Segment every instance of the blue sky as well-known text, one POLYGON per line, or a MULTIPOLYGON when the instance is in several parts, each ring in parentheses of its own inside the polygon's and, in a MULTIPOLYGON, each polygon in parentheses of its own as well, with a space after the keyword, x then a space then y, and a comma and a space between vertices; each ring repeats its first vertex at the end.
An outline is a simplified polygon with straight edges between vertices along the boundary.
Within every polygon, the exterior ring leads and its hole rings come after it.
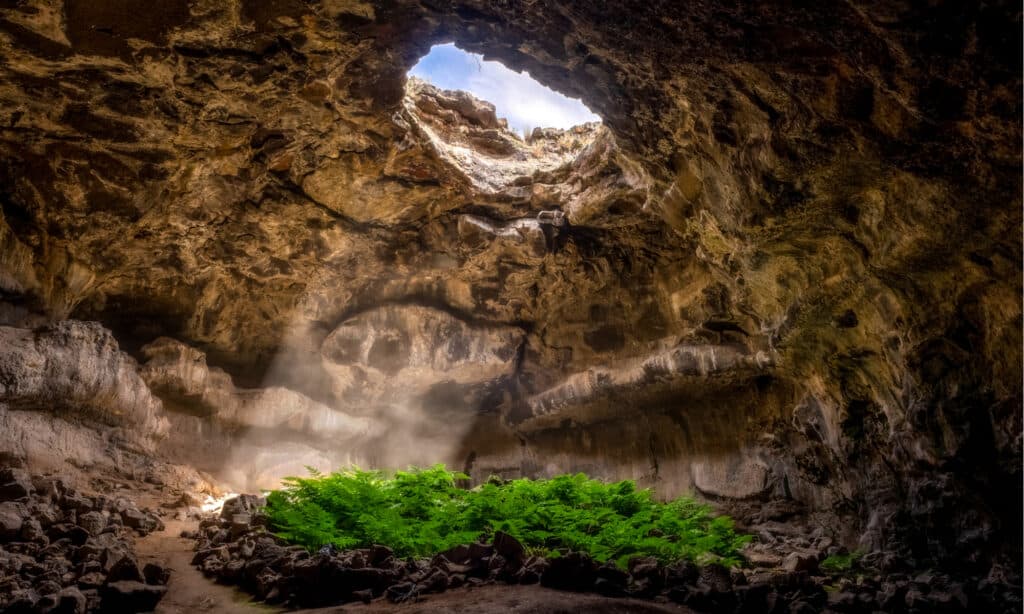
POLYGON ((518 73, 497 62, 483 60, 481 55, 466 52, 450 44, 436 45, 410 70, 409 74, 422 78, 444 89, 464 90, 495 105, 498 116, 507 118, 511 129, 521 133, 525 128, 544 127, 568 128, 585 122, 600 121, 599 117, 594 114, 577 99, 568 98, 540 84, 526 73, 518 73))

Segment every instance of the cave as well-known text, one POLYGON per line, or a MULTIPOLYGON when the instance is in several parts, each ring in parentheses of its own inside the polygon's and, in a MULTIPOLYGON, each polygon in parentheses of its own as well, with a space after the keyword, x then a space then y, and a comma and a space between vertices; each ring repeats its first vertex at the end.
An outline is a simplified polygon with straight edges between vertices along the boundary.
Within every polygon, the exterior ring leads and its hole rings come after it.
MULTIPOLYGON (((175 612, 348 607, 353 611, 620 612, 1021 612, 1022 500, 1022 8, 1008 2, 639 2, 431 0, 0 0, 0 612, 175 612), (633 484, 655 507, 677 499, 732 523, 739 540, 735 557, 624 557, 621 566, 569 547, 541 552, 505 528, 427 558, 406 557, 384 544, 304 549, 284 539, 270 512, 285 478, 357 468, 386 472, 441 464, 459 494, 584 474, 596 484, 633 484), (579 103, 574 114, 505 110, 504 101, 425 79, 424 58, 453 51, 579 103)), ((516 81, 506 89, 539 106, 540 94, 516 81)), ((635 538, 679 540, 659 530, 635 538)))

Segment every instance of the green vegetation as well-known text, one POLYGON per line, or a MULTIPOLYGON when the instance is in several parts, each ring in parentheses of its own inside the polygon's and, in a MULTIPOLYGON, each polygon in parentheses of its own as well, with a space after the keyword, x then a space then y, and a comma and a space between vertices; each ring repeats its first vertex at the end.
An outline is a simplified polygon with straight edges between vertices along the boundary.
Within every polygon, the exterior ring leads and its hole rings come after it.
POLYGON ((286 540, 314 549, 330 543, 341 549, 381 544, 391 547, 401 556, 428 556, 501 530, 519 539, 532 553, 556 557, 560 548, 587 552, 598 561, 614 560, 622 566, 631 556, 652 555, 665 563, 685 558, 702 562, 715 560, 727 565, 739 564, 738 551, 751 537, 735 533, 731 518, 712 515, 709 507, 684 497, 664 504, 654 500, 650 490, 637 490, 632 480, 606 484, 577 473, 546 480, 520 479, 502 482, 494 480, 467 491, 455 484, 468 476, 448 471, 441 464, 432 468, 396 472, 391 478, 378 471, 351 470, 323 475, 311 470, 311 478, 286 478, 284 488, 268 493, 266 510, 272 531, 286 540))
POLYGON ((838 554, 829 556, 823 560, 819 566, 822 571, 836 574, 847 573, 853 569, 863 554, 856 551, 845 554, 838 554))

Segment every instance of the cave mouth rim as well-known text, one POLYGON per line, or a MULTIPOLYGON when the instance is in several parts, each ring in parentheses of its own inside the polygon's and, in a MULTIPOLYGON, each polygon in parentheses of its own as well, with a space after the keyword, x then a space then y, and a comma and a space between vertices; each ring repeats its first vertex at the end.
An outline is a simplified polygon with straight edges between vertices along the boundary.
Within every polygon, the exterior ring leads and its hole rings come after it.
POLYGON ((507 130, 524 141, 529 141, 534 130, 558 130, 566 132, 591 124, 606 127, 604 118, 585 104, 582 98, 568 96, 533 76, 527 69, 517 70, 507 65, 500 59, 483 52, 471 51, 460 46, 458 40, 447 38, 431 42, 427 52, 417 58, 405 71, 406 93, 411 79, 417 78, 441 90, 464 92, 495 107, 496 116, 507 123, 507 130), (482 89, 492 88, 496 85, 512 85, 515 80, 520 87, 527 87, 533 90, 532 95, 542 95, 541 107, 547 106, 548 118, 538 121, 514 121, 523 117, 520 108, 527 105, 510 97, 507 92, 499 96, 487 95, 482 89), (472 81, 464 65, 472 61, 483 78, 475 88, 464 85, 447 85, 458 81, 452 76, 457 76, 462 83, 467 84, 472 81), (549 121, 552 113, 564 117, 574 117, 573 121, 549 121), (451 70, 452 59, 463 62, 463 66, 451 70))

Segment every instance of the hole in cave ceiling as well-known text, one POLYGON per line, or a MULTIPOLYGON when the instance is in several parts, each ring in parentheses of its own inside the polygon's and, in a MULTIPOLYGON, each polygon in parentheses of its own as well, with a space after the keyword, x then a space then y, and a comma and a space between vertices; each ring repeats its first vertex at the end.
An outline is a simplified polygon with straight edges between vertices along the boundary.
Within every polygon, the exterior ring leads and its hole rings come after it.
POLYGON ((457 47, 453 42, 434 46, 408 73, 443 89, 464 91, 495 105, 497 116, 507 119, 509 128, 525 137, 536 127, 566 129, 589 122, 600 122, 601 118, 595 114, 579 100, 567 97, 539 83, 526 72, 521 73, 510 69, 499 62, 484 60, 482 55, 467 52, 457 47))

